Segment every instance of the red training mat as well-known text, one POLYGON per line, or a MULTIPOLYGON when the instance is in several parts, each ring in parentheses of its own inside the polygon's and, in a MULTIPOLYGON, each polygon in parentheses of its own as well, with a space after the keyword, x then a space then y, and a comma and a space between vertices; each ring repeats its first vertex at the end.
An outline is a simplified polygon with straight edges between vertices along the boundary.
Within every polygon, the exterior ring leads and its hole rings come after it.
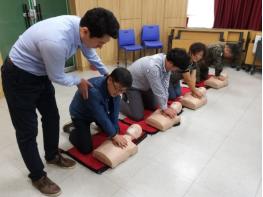
MULTIPOLYGON (((144 131, 148 134, 156 134, 159 130, 155 128, 148 125, 145 121, 153 112, 149 110, 144 110, 144 119, 140 121, 135 121, 127 117, 121 120, 122 121, 127 124, 135 124, 135 123, 140 125, 144 131)), ((190 88, 186 87, 181 87, 181 94, 182 96, 186 94, 188 92, 190 92, 190 88)), ((180 97, 178 97, 175 99, 168 100, 168 105, 170 105, 174 102, 176 101, 180 102, 180 97)), ((181 112, 183 112, 182 110, 181 112)))
MULTIPOLYGON (((68 155, 77 161, 91 170, 99 174, 100 174, 110 168, 103 163, 99 161, 92 156, 92 153, 87 154, 83 154, 78 151, 75 147, 73 147, 67 150, 68 151, 60 150, 64 153, 68 155)), ((93 148, 95 149, 103 143, 107 138, 106 134, 102 132, 99 133, 92 136, 93 148)), ((125 134, 127 130, 127 128, 131 125, 123 124, 125 123, 119 121, 119 127, 120 129, 119 133, 121 134, 125 134)), ((140 143, 147 135, 144 131, 139 139, 132 141, 136 144, 140 143)))
POLYGON ((143 131, 147 133, 148 134, 154 134, 158 132, 159 132, 159 130, 146 124, 145 119, 150 116, 153 112, 149 110, 145 110, 144 113, 144 119, 140 121, 135 121, 127 117, 121 120, 123 122, 130 125, 133 124, 138 124, 142 127, 143 131))

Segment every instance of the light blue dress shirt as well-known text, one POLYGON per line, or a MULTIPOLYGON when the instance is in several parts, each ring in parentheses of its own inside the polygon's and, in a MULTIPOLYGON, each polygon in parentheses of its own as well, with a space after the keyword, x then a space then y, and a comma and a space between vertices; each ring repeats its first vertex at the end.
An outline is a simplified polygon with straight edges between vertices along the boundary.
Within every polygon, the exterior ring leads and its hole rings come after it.
POLYGON ((18 67, 36 76, 43 76, 47 75, 51 81, 61 85, 70 86, 76 85, 80 83, 80 78, 76 76, 70 75, 64 73, 65 62, 73 55, 75 54, 78 47, 91 64, 95 66, 102 75, 103 75, 109 72, 98 56, 95 49, 85 47, 80 38, 79 26, 80 22, 80 17, 74 16, 66 15, 56 17, 41 21, 32 26, 23 33, 16 42, 11 49, 9 56, 13 63, 18 67))

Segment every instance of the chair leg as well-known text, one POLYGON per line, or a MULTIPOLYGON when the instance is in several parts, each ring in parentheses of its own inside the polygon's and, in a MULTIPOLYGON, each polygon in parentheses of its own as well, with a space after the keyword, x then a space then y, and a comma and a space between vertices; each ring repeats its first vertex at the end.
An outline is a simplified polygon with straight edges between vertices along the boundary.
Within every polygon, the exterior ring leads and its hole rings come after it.
POLYGON ((255 66, 256 61, 256 57, 254 56, 253 62, 251 68, 250 73, 252 76, 255 72, 256 64, 255 66))
POLYGON ((119 67, 119 49, 118 47, 117 54, 117 67, 119 67))
POLYGON ((256 71, 255 65, 253 65, 250 71, 251 76, 252 75, 255 73, 255 69, 256 71))
POLYGON ((127 69, 127 57, 126 50, 124 50, 125 54, 125 66, 127 69))
POLYGON ((135 51, 133 51, 133 63, 135 59, 135 51))
POLYGON ((142 54, 141 53, 142 50, 140 48, 140 59, 142 54))

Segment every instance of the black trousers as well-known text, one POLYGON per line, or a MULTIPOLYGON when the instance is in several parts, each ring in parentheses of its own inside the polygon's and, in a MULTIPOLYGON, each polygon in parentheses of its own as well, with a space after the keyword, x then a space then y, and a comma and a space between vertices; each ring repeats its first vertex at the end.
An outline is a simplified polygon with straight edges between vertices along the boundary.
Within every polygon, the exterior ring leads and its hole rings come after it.
POLYGON ((1 69, 2 81, 3 88, 13 125, 15 129, 17 141, 22 157, 30 173, 29 176, 33 181, 38 179, 45 175, 44 166, 39 154, 36 139, 38 132, 38 122, 36 110, 38 110, 41 115, 45 156, 45 160, 52 160, 58 152, 59 134, 59 115, 55 97, 55 91, 51 82, 47 76, 36 76, 25 71, 17 67, 7 58, 4 63, 1 69))
POLYGON ((120 105, 120 110, 123 114, 132 119, 136 121, 142 120, 144 117, 144 109, 155 110, 158 106, 158 101, 156 97, 150 88, 148 91, 143 91, 133 88, 132 88, 123 93, 120 105))
POLYGON ((92 121, 82 119, 78 119, 72 118, 72 121, 74 125, 75 129, 70 133, 69 138, 70 142, 82 153, 85 154, 90 153, 93 149, 92 141, 92 137, 90 131, 90 123, 91 125, 92 121))

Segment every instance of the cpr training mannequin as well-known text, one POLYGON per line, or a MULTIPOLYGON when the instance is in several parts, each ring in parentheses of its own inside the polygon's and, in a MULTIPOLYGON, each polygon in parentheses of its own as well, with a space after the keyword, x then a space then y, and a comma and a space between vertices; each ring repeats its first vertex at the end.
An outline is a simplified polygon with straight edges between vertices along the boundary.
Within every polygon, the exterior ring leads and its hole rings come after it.
POLYGON ((191 94, 191 92, 186 93, 181 99, 182 100, 180 100, 183 106, 194 110, 198 108, 199 108, 207 103, 206 93, 206 89, 204 87, 200 87, 199 89, 198 87, 199 91, 204 95, 200 99, 195 97, 191 94))
POLYGON ((219 89, 224 87, 228 85, 228 78, 227 74, 226 75, 225 73, 221 75, 224 76, 223 80, 218 79, 218 78, 213 76, 206 80, 204 83, 206 86, 216 89, 219 89))
MULTIPOLYGON (((146 123, 162 131, 164 131, 170 128, 175 125, 180 123, 180 116, 176 116, 173 118, 171 118, 165 115, 161 112, 161 109, 158 109, 146 119, 146 123)), ((181 112, 182 108, 182 106, 180 102, 174 102, 169 106, 172 108, 176 111, 178 115, 181 112)))
POLYGON ((131 156, 137 153, 138 149, 137 145, 132 142, 133 139, 136 139, 141 136, 142 130, 142 128, 137 124, 132 124, 127 130, 127 134, 122 136, 127 140, 127 146, 123 148, 121 148, 117 146, 112 143, 112 140, 107 140, 103 142, 100 146, 93 151, 92 155, 98 160, 110 167, 113 168, 125 161, 131 156))
MULTIPOLYGON (((132 140, 137 139, 141 136, 142 132, 142 129, 140 125, 136 124, 132 124, 131 126, 130 124, 130 128, 129 126, 126 132, 130 137, 131 135, 131 138, 132 140)), ((92 135, 94 135, 100 132, 101 132, 101 130, 97 125, 93 124, 92 123, 91 128, 92 135)))
POLYGON ((136 124, 132 124, 127 130, 127 135, 128 133, 129 137, 130 135, 132 140, 137 139, 141 136, 142 132, 142 129, 140 125, 136 124))

